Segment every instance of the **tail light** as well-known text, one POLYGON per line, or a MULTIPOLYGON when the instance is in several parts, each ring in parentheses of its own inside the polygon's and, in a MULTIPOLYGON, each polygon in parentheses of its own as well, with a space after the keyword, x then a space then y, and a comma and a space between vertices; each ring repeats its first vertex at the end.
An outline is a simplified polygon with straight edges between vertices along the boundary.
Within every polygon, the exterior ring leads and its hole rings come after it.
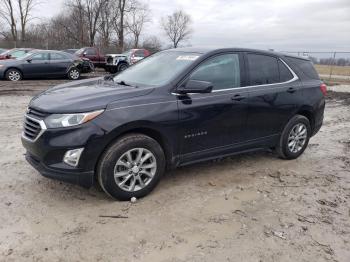
POLYGON ((328 95, 327 94, 327 88, 326 84, 323 83, 320 85, 320 89, 324 96, 328 95))
POLYGON ((131 56, 130 62, 132 63, 130 64, 134 64, 136 62, 135 59, 135 55, 134 52, 131 56))

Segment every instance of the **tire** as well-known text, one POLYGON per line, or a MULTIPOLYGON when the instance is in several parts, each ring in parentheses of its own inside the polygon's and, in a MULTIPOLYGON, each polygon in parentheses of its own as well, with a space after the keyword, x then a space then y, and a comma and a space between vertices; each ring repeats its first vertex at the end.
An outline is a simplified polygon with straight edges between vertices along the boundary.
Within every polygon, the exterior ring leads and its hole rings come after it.
POLYGON ((118 69, 117 72, 120 72, 126 70, 128 67, 129 66, 125 63, 121 63, 118 65, 118 69))
POLYGON ((129 200, 133 197, 140 198, 145 196, 151 192, 157 185, 165 171, 165 158, 163 150, 157 141, 143 134, 129 134, 119 139, 107 149, 105 153, 102 156, 97 168, 97 179, 102 189, 110 196, 115 199, 123 201, 129 200), (128 151, 130 154, 128 159, 128 151), (137 162, 139 166, 135 166, 137 162), (129 158, 133 161, 128 161, 129 158), (140 155, 140 149, 142 153, 140 155))
POLYGON ((5 78, 9 81, 18 81, 22 80, 23 76, 21 72, 22 71, 20 71, 16 69, 12 68, 8 70, 7 69, 5 76, 5 78))
POLYGON ((298 158, 305 150, 308 144, 311 134, 311 128, 309 120, 305 117, 301 115, 295 115, 286 125, 281 135, 278 146, 277 145, 276 151, 280 158, 287 159, 289 160, 298 158))
POLYGON ((75 68, 72 68, 68 71, 67 76, 68 74, 68 79, 73 80, 78 80, 80 77, 80 71, 79 69, 74 67, 75 68))

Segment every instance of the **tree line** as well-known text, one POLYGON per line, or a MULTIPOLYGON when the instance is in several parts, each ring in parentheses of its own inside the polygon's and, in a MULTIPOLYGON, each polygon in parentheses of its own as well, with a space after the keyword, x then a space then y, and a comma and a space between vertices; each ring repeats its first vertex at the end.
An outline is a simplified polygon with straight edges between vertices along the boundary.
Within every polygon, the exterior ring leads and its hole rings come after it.
MULTIPOLYGON (((160 50, 163 45, 159 36, 147 29, 153 23, 152 14, 150 6, 141 0, 66 0, 63 8, 58 15, 46 20, 34 17, 34 9, 40 10, 40 0, 0 0, 0 42, 8 43, 9 47, 31 47, 49 49, 56 49, 77 48, 85 46, 97 46, 106 51, 111 50, 122 52, 131 48, 146 48, 154 52, 160 50)), ((171 45, 166 47, 177 47, 189 39, 192 33, 191 24, 191 17, 182 10, 178 10, 170 15, 162 17, 159 26, 171 45)))

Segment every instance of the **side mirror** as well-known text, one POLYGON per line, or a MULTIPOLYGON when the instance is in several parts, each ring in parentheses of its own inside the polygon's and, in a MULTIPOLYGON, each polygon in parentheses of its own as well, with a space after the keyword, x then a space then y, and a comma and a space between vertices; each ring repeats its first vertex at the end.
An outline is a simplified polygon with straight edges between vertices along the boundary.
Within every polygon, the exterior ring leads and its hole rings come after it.
POLYGON ((83 53, 84 58, 87 54, 86 50, 84 53, 83 51, 83 53))
POLYGON ((32 61, 32 59, 27 59, 26 61, 29 63, 33 62, 32 61))
POLYGON ((9 59, 11 58, 11 55, 7 55, 6 58, 9 59))
POLYGON ((209 93, 211 92, 213 88, 213 84, 210 82, 195 80, 189 80, 186 84, 182 86, 177 88, 177 92, 180 94, 197 93, 209 93))

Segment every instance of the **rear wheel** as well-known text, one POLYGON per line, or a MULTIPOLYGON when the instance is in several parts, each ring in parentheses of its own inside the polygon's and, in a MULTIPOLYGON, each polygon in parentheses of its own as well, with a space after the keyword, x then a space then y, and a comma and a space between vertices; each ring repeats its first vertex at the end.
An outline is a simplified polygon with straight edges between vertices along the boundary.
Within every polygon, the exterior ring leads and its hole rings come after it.
POLYGON ((107 150, 102 157, 98 167, 97 174, 99 183, 104 191, 113 198, 120 200, 129 200, 133 197, 140 198, 150 193, 158 183, 165 170, 165 158, 164 153, 160 145, 153 139, 147 136, 140 134, 132 134, 121 138, 111 146, 107 150))
POLYGON ((71 68, 68 72, 68 78, 71 80, 78 80, 80 77, 80 70, 76 68, 71 68))
POLYGON ((5 76, 7 80, 12 81, 18 81, 22 80, 22 74, 19 70, 15 69, 10 69, 6 72, 5 76))
POLYGON ((286 159, 294 159, 300 156, 305 150, 308 144, 311 134, 311 128, 309 120, 305 117, 300 115, 296 115, 288 122, 284 129, 280 138, 279 144, 277 148, 277 152, 280 157, 286 159))

